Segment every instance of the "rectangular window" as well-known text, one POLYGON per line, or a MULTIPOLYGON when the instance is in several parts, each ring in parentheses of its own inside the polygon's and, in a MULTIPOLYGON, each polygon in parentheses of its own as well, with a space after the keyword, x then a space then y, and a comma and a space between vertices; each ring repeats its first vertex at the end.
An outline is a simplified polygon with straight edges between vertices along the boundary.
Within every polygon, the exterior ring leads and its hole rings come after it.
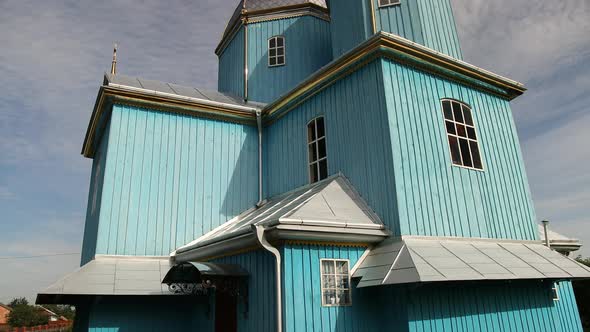
POLYGON ((558 284, 554 283, 552 288, 551 291, 552 295, 552 299, 555 301, 559 301, 559 300, 558 284))
POLYGON ((395 5, 398 5, 402 2, 399 0, 379 0, 379 7, 383 7, 395 5))
POLYGON ((273 36, 268 41, 268 65, 271 67, 277 66, 281 66, 285 64, 285 38, 282 36, 273 36))
POLYGON ((328 177, 327 153, 326 148, 326 142, 324 121, 324 117, 317 117, 307 124, 308 158, 308 163, 310 183, 314 183, 322 180, 328 177))
POLYGON ((348 260, 330 259, 321 259, 321 282, 322 304, 324 306, 347 306, 352 305, 349 268, 349 264, 348 260))
POLYGON ((478 144, 478 137, 472 115, 472 110, 466 105, 458 101, 446 99, 442 101, 442 107, 445 124, 445 129, 447 134, 452 164, 474 169, 483 170, 483 165, 478 144))

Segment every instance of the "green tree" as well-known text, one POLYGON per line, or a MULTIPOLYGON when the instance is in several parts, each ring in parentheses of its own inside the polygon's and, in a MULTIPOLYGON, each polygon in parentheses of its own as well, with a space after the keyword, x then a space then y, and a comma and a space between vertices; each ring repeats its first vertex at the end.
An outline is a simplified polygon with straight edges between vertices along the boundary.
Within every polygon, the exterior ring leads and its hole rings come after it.
POLYGON ((70 320, 73 320, 75 316, 75 311, 72 306, 66 305, 44 305, 45 308, 55 313, 60 316, 62 316, 70 320))
POLYGON ((37 307, 26 304, 19 304, 14 306, 8 316, 8 324, 13 327, 28 327, 47 324, 49 319, 47 315, 42 314, 37 307))
POLYGON ((22 298, 15 298, 7 305, 11 308, 14 308, 20 305, 29 305, 28 300, 24 297, 20 297, 22 298))
POLYGON ((590 267, 590 257, 584 258, 580 255, 578 255, 575 259, 576 261, 589 267, 590 267))

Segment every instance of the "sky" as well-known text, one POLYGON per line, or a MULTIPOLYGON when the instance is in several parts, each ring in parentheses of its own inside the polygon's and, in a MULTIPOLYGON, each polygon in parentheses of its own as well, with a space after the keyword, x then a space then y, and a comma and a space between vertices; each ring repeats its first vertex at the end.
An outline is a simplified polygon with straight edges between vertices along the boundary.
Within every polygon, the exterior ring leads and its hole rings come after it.
MULTIPOLYGON (((17 296, 25 296, 32 300, 37 292, 78 267, 90 179, 91 161, 80 155, 83 138, 104 72, 110 69, 113 42, 119 43, 118 73, 210 89, 216 89, 217 59, 213 51, 237 1, 193 0, 60 1, 0 0, 0 197, 0 303, 17 296), (71 255, 40 258, 10 258, 54 253, 71 255)), ((525 83, 529 91, 512 103, 515 118, 538 220, 549 219, 553 230, 578 238, 587 245, 579 253, 590 256, 590 107, 590 3, 586 0, 452 0, 464 56, 467 62, 525 83)))

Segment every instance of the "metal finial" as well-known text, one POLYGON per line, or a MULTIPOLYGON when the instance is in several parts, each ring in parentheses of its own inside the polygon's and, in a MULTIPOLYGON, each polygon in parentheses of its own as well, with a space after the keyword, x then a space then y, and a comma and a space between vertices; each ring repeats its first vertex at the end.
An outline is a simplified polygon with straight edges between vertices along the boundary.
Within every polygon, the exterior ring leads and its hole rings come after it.
POLYGON ((115 43, 114 46, 113 52, 113 56, 111 68, 111 74, 114 75, 116 74, 117 58, 117 43, 115 43))

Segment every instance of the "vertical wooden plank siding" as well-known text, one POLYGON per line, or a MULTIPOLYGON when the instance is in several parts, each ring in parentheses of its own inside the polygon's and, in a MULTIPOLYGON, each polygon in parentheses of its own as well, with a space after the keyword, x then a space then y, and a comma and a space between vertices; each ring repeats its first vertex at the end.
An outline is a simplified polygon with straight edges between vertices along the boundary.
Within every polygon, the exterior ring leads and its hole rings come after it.
POLYGON ((80 330, 95 332, 117 332, 150 331, 214 331, 213 314, 208 315, 207 302, 207 297, 196 297, 170 296, 165 299, 161 297, 157 298, 147 297, 143 299, 139 297, 99 302, 91 306, 88 321, 88 329, 81 327, 80 330))
POLYGON ((430 48, 458 59, 462 59, 461 50, 450 0, 439 0, 435 1, 427 0, 402 0, 400 5, 396 5, 383 7, 378 7, 379 0, 374 0, 375 20, 377 31, 386 31, 403 37, 430 48))
POLYGON ((87 212, 86 216, 81 256, 81 267, 92 259, 96 253, 97 239, 97 235, 102 197, 105 168, 107 156, 107 148, 109 137, 110 127, 107 126, 95 154, 93 161, 88 198, 87 212), (93 201, 96 190, 96 202, 93 201), (100 174, 96 174, 100 169, 100 174))
POLYGON ((248 299, 249 299, 248 312, 245 313, 244 303, 240 301, 238 305, 238 331, 250 331, 271 332, 276 330, 276 303, 275 280, 275 259, 273 255, 264 250, 258 250, 247 253, 213 260, 218 263, 237 264, 250 272, 249 282, 248 299))
POLYGON ((577 305, 571 281, 563 281, 558 283, 558 288, 559 300, 554 303, 558 313, 557 316, 559 320, 559 326, 561 327, 561 331, 581 331, 583 330, 577 305))
POLYGON ((401 233, 408 235, 477 237, 534 240, 538 238, 535 221, 535 215, 510 106, 507 101, 388 60, 382 59, 393 154, 401 233), (481 171, 452 166, 440 102, 441 98, 451 98, 463 101, 472 107, 480 148, 485 169, 481 171))
POLYGON ((248 24, 248 94, 249 100, 267 103, 271 102, 288 91, 322 66, 331 61, 332 55, 330 28, 329 22, 310 16, 291 18, 248 24), (285 38, 285 44, 286 64, 282 66, 268 67, 268 38, 282 34, 285 38))
POLYGON ((97 253, 123 255, 166 255, 178 247, 189 242, 252 206, 257 201, 257 131, 256 127, 119 105, 115 105, 112 112, 100 217, 98 228, 97 253))
MULTIPOLYGON (((414 289, 407 288, 404 292, 403 287, 391 287, 381 294, 389 298, 399 297, 407 291, 406 299, 408 314, 408 325, 409 331, 454 331, 460 332, 477 331, 504 331, 549 332, 582 331, 581 325, 574 300, 574 307, 568 307, 572 304, 570 296, 554 303, 550 290, 551 284, 538 281, 519 281, 511 283, 489 283, 429 285, 414 289)), ((569 293, 568 289, 564 287, 564 294, 569 293)))
POLYGON ((372 298, 360 293, 365 291, 353 287, 352 298, 353 306, 331 307, 322 307, 321 292, 321 279, 320 260, 324 258, 335 259, 349 259, 351 269, 354 266, 366 248, 362 247, 348 247, 325 245, 293 245, 287 244, 282 248, 283 262, 283 303, 284 331, 288 332, 305 331, 376 331, 379 317, 372 315, 368 309, 372 308, 372 298))
POLYGON ((364 41, 372 35, 372 30, 371 13, 369 8, 369 2, 365 0, 360 1, 356 0, 338 0, 337 5, 330 6, 330 18, 332 49, 333 58, 337 58, 358 45, 364 41))
POLYGON ((329 175, 341 172, 349 179, 356 189, 393 232, 399 234, 392 151, 382 82, 383 75, 379 61, 374 61, 322 91, 285 115, 265 129, 264 141, 265 147, 265 191, 270 197, 307 184, 309 180, 306 132, 307 122, 320 115, 325 117, 329 175))
POLYGON ((223 92, 230 93, 237 96, 244 97, 244 52, 245 48, 244 41, 244 29, 242 26, 232 39, 227 47, 219 57, 218 80, 218 91, 223 92))

